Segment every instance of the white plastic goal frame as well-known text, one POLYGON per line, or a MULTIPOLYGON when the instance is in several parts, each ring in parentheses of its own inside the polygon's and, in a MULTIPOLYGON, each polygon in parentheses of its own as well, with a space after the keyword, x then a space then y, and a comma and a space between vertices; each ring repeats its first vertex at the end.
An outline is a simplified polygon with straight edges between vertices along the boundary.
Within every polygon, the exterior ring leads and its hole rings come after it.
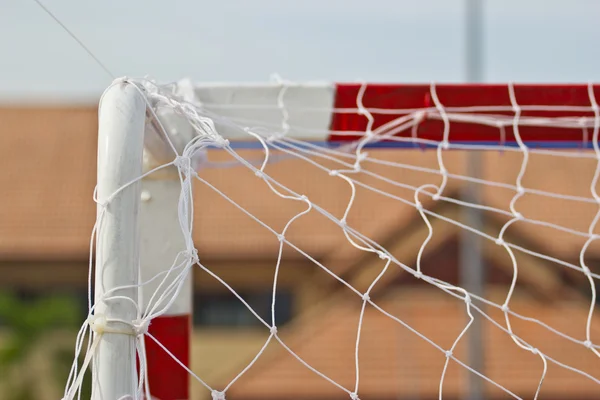
MULTIPOLYGON (((177 203, 181 189, 177 174, 166 174, 161 178, 150 177, 135 181, 153 166, 152 157, 163 158, 172 151, 158 132, 154 114, 147 111, 152 108, 142 87, 123 79, 113 84, 104 94, 99 108, 98 177, 96 196, 98 215, 102 215, 102 227, 96 240, 95 296, 99 301, 109 292, 118 299, 109 302, 96 301, 94 313, 112 320, 135 321, 140 314, 133 304, 146 302, 152 289, 140 294, 137 287, 160 272, 159 268, 169 265, 183 247, 183 238, 177 217, 177 203), (154 224, 160 224, 161 230, 151 229, 154 224)), ((298 103, 317 109, 329 108, 331 113, 301 114, 285 114, 284 135, 323 144, 356 140, 358 132, 372 133, 373 128, 387 122, 374 121, 372 111, 367 113, 358 106, 358 111, 343 111, 352 103, 356 104, 357 92, 364 101, 382 95, 381 107, 404 110, 408 113, 420 110, 424 124, 418 136, 425 139, 423 146, 436 147, 425 140, 434 136, 443 144, 505 145, 559 148, 593 147, 593 142, 577 124, 578 118, 591 115, 590 110, 599 106, 590 103, 590 86, 593 95, 600 97, 600 85, 511 85, 522 109, 539 104, 545 104, 544 110, 530 109, 542 118, 562 113, 561 106, 570 105, 571 113, 565 116, 564 125, 573 127, 555 132, 530 130, 526 139, 511 136, 509 123, 501 136, 497 125, 471 127, 465 122, 463 132, 449 134, 442 129, 445 116, 454 107, 473 106, 473 112, 477 112, 477 106, 496 107, 498 114, 513 112, 507 85, 438 85, 434 99, 429 94, 431 85, 383 85, 314 83, 305 85, 290 85, 286 94, 286 108, 298 103), (430 122, 427 113, 430 109, 439 111, 430 122), (328 130, 330 134, 313 136, 311 132, 328 130), (303 130, 296 131, 291 126, 303 126, 303 130), (581 112, 572 111, 574 107, 581 107, 581 112)), ((127 332, 128 327, 108 326, 96 321, 95 333, 102 332, 92 363, 97 379, 94 383, 94 400, 133 398, 137 390, 136 371, 137 335, 127 332)), ((261 108, 262 105, 281 105, 281 84, 261 85, 208 85, 199 88, 189 87, 200 100, 227 117, 231 103, 250 104, 254 106, 245 110, 236 109, 236 118, 259 114, 261 120, 281 123, 281 113, 287 113, 285 106, 261 108)), ((153 322, 149 328, 168 350, 172 345, 185 365, 188 361, 192 306, 192 283, 189 276, 184 286, 165 314, 157 318, 183 326, 188 332, 178 337, 160 337, 161 321, 153 322)), ((189 389, 177 389, 178 385, 188 386, 188 373, 184 368, 167 370, 159 366, 161 355, 147 368, 153 393, 152 374, 156 374, 178 393, 169 393, 170 398, 185 398, 189 389)), ((195 132, 174 120, 166 130, 178 147, 191 139, 195 132)), ((414 143, 398 141, 376 141, 368 147, 414 147, 414 143)), ((221 134, 231 140, 239 139, 233 131, 228 134, 226 125, 221 134)), ((258 143, 240 141, 237 146, 257 147, 258 143)), ((387 118, 383 110, 378 118, 387 118)), ((172 357, 165 353, 164 360, 172 357)))

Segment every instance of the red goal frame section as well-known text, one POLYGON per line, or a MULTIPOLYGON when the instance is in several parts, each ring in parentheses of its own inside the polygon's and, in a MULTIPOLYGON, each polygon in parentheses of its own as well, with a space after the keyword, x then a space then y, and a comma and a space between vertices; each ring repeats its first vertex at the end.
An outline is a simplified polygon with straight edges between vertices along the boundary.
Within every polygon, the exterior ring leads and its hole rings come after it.
POLYGON ((191 315, 167 315, 154 318, 149 327, 149 332, 168 349, 172 356, 168 354, 154 340, 145 339, 145 345, 148 379, 152 396, 162 400, 186 400, 190 398, 190 374, 172 358, 177 358, 182 364, 190 368, 191 347, 192 333, 193 328, 191 315))
MULTIPOLYGON (((595 118, 592 100, 600 102, 600 84, 513 84, 515 102, 520 106, 520 117, 575 118, 582 117, 595 118)), ((436 110, 436 105, 432 99, 432 84, 367 84, 362 97, 362 103, 365 109, 369 110, 374 119, 373 130, 392 120, 415 110, 436 110), (393 115, 378 113, 369 109, 410 110, 404 114, 400 113, 393 115)), ((436 84, 433 88, 444 110, 460 109, 477 114, 515 116, 510 94, 510 84, 436 84), (468 111, 469 107, 477 107, 477 111, 468 111)), ((547 126, 519 126, 519 136, 530 147, 553 147, 564 148, 591 147, 591 131, 586 141, 584 129, 547 126)), ((336 85, 336 91, 330 130, 339 132, 363 131, 367 128, 368 120, 364 113, 344 111, 357 108, 357 100, 364 84, 358 83, 341 83, 336 85)), ((450 125, 449 139, 450 143, 517 145, 512 126, 504 126, 504 142, 501 137, 499 128, 480 124, 453 121, 450 125)), ((417 138, 438 141, 443 140, 444 122, 438 119, 428 119, 426 114, 417 131, 417 138)), ((345 142, 360 139, 355 135, 337 134, 328 138, 328 142, 345 142)), ((414 147, 414 144, 394 142, 387 144, 392 147, 414 147)), ((410 136, 410 130, 396 136, 410 136)), ((384 141, 380 146, 386 146, 384 141)))

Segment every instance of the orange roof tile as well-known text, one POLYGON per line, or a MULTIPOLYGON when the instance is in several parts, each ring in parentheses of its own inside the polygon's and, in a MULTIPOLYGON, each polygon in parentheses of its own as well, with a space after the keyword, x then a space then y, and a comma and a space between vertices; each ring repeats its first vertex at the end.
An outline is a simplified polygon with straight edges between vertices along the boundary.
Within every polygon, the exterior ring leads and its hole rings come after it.
MULTIPOLYGON (((0 257, 6 259, 34 259, 38 258, 83 259, 87 257, 90 234, 95 216, 95 205, 92 200, 95 175, 97 112, 93 107, 58 107, 54 108, 0 108, 0 158, 4 161, 0 173, 0 184, 4 189, 0 204, 0 257)), ((245 257, 276 255, 278 244, 273 235, 230 205, 205 186, 198 184, 195 190, 196 223, 195 238, 205 257, 232 257, 232 251, 245 257)), ((275 229, 281 230, 290 218, 302 209, 303 205, 276 197, 256 176, 243 168, 202 170, 203 176, 275 229)), ((268 173, 300 193, 305 194, 338 217, 342 216, 350 197, 350 188, 346 182, 299 161, 288 160, 266 168, 268 173)), ((595 168, 595 161, 532 155, 524 180, 524 186, 590 197, 589 187, 595 168)), ((414 208, 358 187, 354 205, 348 219, 349 223, 371 237, 381 240, 418 215, 414 208)), ((526 216, 562 224, 580 230, 586 230, 597 210, 597 205, 542 198, 537 195, 526 195, 517 202, 517 209, 526 216)), ((296 244, 318 258, 331 254, 339 260, 347 260, 351 253, 332 253, 345 239, 334 224, 314 212, 296 221, 287 234, 296 244)), ((584 242, 583 238, 523 222, 517 222, 509 229, 517 229, 528 235, 547 251, 566 257, 576 257, 584 242)), ((484 158, 485 179, 514 183, 522 162, 522 154, 506 151, 502 154, 488 154, 484 158)), ((373 150, 377 158, 436 169, 438 164, 435 152, 414 150, 373 150)), ((400 182, 415 186, 441 182, 441 176, 397 168, 369 165, 369 169, 400 182)), ((506 210, 514 194, 512 190, 485 187, 483 203, 506 210)), ((362 174, 360 180, 385 191, 412 201, 415 191, 392 186, 362 174)), ((444 163, 450 173, 464 173, 464 152, 450 151, 444 154, 444 163)), ((459 186, 459 181, 450 178, 445 194, 459 186)), ((242 156, 252 158, 261 157, 261 152, 241 151, 242 156)), ((214 159, 227 159, 225 154, 214 152, 209 156, 214 159)), ((595 244, 590 248, 590 254, 600 254, 600 247, 595 244)))
POLYGON ((0 199, 0 257, 4 259, 73 258, 86 257, 95 211, 95 204, 91 201, 95 180, 95 164, 97 117, 94 108, 0 108, 0 157, 3 166, 0 170, 0 185, 2 192, 0 199))
MULTIPOLYGON (((393 398, 398 395, 437 398, 440 379, 445 360, 443 353, 397 322, 369 306, 365 314, 359 351, 360 380, 358 393, 361 398, 393 398)), ((281 335, 285 343, 308 364, 349 390, 354 390, 355 378, 354 355, 361 300, 349 297, 329 306, 325 312, 300 329, 282 330, 281 335)), ((316 396, 320 398, 349 398, 346 393, 310 370, 274 341, 253 367, 232 386, 228 393, 233 397, 256 398, 306 398, 316 396)), ((445 349, 449 349, 467 322, 465 304, 429 290, 404 290, 377 302, 381 307, 445 349)), ((543 371, 543 363, 540 357, 518 347, 505 332, 490 323, 484 323, 485 375, 521 397, 530 398, 534 394, 543 371)), ((598 357, 582 346, 567 341, 538 325, 510 318, 515 333, 556 360, 591 374, 598 380, 598 357)), ((515 295, 510 308, 526 315, 533 315, 554 328, 581 340, 585 338, 586 305, 574 303, 554 304, 549 307, 515 295)), ((600 384, 549 362, 548 373, 542 387, 542 395, 574 397, 579 396, 600 397, 600 384)), ((444 395, 453 398, 460 396, 464 387, 467 370, 451 360, 443 386, 444 395)), ((464 342, 458 345, 454 353, 462 362, 466 361, 464 342)), ((488 393, 508 397, 490 384, 486 384, 488 393)), ((501 325, 505 325, 502 312, 489 312, 501 325)), ((600 325, 597 320, 593 327, 593 335, 600 335, 600 325)))

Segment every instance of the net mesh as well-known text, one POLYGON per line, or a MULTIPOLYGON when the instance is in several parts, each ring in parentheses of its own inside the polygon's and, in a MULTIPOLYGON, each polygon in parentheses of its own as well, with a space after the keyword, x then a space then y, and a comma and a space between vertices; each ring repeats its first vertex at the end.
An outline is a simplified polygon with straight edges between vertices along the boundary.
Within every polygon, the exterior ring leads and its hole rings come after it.
MULTIPOLYGON (((215 400, 259 393, 281 395, 287 385, 311 395, 345 396, 354 399, 388 394, 386 386, 403 393, 426 392, 440 398, 458 395, 463 371, 480 377, 490 392, 503 398, 536 398, 543 393, 600 393, 599 359, 596 282, 600 277, 596 267, 599 209, 598 181, 600 174, 600 112, 591 84, 588 107, 553 107, 566 115, 551 118, 539 113, 552 107, 540 105, 521 106, 512 85, 507 87, 510 106, 444 107, 433 83, 430 88, 431 106, 419 109, 381 109, 362 104, 368 85, 359 85, 354 107, 334 110, 339 113, 355 113, 365 120, 366 126, 352 141, 327 145, 297 138, 289 132, 310 129, 292 124, 286 93, 295 84, 278 81, 278 96, 274 104, 206 104, 178 85, 158 85, 149 79, 127 80, 147 98, 151 123, 176 154, 138 179, 176 168, 181 185, 178 214, 185 247, 155 280, 163 280, 144 310, 139 304, 137 321, 106 321, 94 313, 90 296, 90 319, 82 325, 75 352, 87 354, 83 363, 74 362, 64 399, 76 398, 103 331, 135 335, 140 363, 137 398, 150 397, 145 366, 144 342, 157 341, 147 330, 152 320, 165 312, 194 267, 218 282, 253 314, 263 327, 266 337, 252 357, 226 382, 214 383, 180 363, 215 400), (251 254, 262 239, 261 251, 273 254, 272 300, 269 317, 261 316, 228 280, 203 261, 203 249, 212 246, 251 254), (470 293, 452 273, 450 256, 433 256, 446 239, 466 231, 480 238, 486 255, 502 274, 488 278, 503 283, 479 293, 470 293), (313 285, 327 291, 327 307, 314 306, 286 326, 279 328, 276 301, 288 260, 302 260, 326 278, 313 285), (520 133, 531 127, 553 130, 569 129, 581 132, 581 149, 547 149, 529 146, 520 133), (485 322, 486 362, 484 370, 476 370, 466 362, 465 340, 476 319, 485 322), (456 123, 496 129, 497 144, 453 142, 452 130, 456 123), (187 143, 177 143, 157 114, 166 109, 192 127, 195 137, 187 143), (487 223, 483 226, 469 226, 460 215, 466 209, 478 209, 487 223), (193 222, 199 218, 214 218, 216 232, 195 232, 193 222), (467 167, 468 153, 480 154, 484 172, 474 174, 467 167), (254 118, 236 118, 236 106, 242 115, 279 114, 278 124, 254 118), (439 121, 437 135, 419 136, 423 121, 439 121), (479 186, 482 195, 474 200, 460 195, 466 184, 479 186), (241 149, 221 134, 231 132, 255 150, 241 149), (413 148, 402 150, 371 149, 383 144, 400 143, 413 148), (202 204, 220 202, 212 211, 198 207, 195 196, 202 196, 202 204), (374 115, 387 115, 387 123, 376 124, 374 115), (294 333, 301 330, 311 339, 301 341, 294 333), (289 356, 286 364, 281 362, 281 351, 289 356), (306 388, 294 382, 311 382, 306 388), (254 231, 256 238, 242 237, 254 231), (337 338, 327 343, 326 335, 337 338), (506 141, 508 131, 514 142, 506 141)), ((91 245, 102 226, 104 211, 118 192, 100 205, 91 245)), ((115 300, 115 290, 95 302, 115 300)), ((349 132, 327 132, 333 139, 349 132)), ((304 109, 306 113, 326 110, 304 109)))

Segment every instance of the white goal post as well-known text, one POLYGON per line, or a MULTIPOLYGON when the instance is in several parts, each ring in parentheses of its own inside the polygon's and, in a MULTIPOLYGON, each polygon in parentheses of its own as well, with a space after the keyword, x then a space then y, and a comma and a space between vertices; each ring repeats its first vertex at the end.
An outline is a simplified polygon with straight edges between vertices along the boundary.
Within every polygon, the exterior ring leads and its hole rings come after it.
POLYGON ((95 301, 78 337, 76 353, 86 353, 84 365, 74 362, 63 399, 76 399, 86 370, 92 368, 93 400, 110 400, 152 398, 164 400, 189 399, 189 379, 195 379, 210 391, 213 399, 224 399, 242 375, 252 368, 270 343, 276 341, 303 366, 313 372, 338 393, 357 400, 362 393, 359 349, 365 312, 368 308, 410 331, 440 353, 443 366, 439 383, 432 391, 442 396, 450 362, 480 377, 505 398, 520 398, 522 391, 470 367, 456 353, 474 318, 482 318, 538 362, 539 373, 529 394, 536 397, 547 388, 562 394, 553 384, 548 369, 564 369, 586 381, 581 390, 600 395, 600 326, 595 315, 597 282, 600 271, 587 264, 598 235, 599 210, 587 217, 585 227, 572 228, 553 221, 541 221, 519 208, 519 199, 527 194, 600 207, 597 185, 600 173, 600 109, 600 84, 550 85, 451 85, 437 84, 297 83, 278 81, 262 84, 192 84, 189 80, 163 86, 146 79, 119 79, 112 83, 101 98, 99 110, 97 212, 90 252, 93 259, 95 301), (225 387, 216 387, 194 374, 190 366, 192 298, 192 268, 202 268, 240 298, 225 282, 203 265, 192 236, 194 225, 192 182, 201 182, 272 233, 280 242, 275 269, 272 318, 266 321, 254 313, 270 334, 257 356, 225 387), (360 303, 353 368, 355 379, 349 386, 310 364, 279 336, 274 307, 278 273, 284 246, 294 249, 357 295, 360 303), (509 291, 500 302, 476 295, 430 274, 421 268, 422 255, 435 234, 434 219, 440 219, 458 229, 469 230, 498 246, 512 265, 509 291), (586 282, 589 297, 577 336, 511 308, 520 265, 516 253, 550 262, 577 274, 586 282), (464 302, 466 322, 450 346, 443 347, 373 300, 373 288, 386 280, 392 269, 401 270, 442 293, 464 302), (428 234, 415 253, 415 265, 404 264, 394 253, 349 222, 357 190, 367 190, 412 208, 428 234), (334 223, 354 251, 378 257, 381 269, 362 290, 314 258, 286 236, 289 227, 309 213, 317 213, 334 223), (297 202, 302 210, 289 219, 281 231, 270 227, 201 175, 201 168, 211 168, 208 149, 228 152, 240 167, 251 170, 258 182, 283 200, 297 202), (290 158, 317 169, 349 188, 342 215, 335 215, 319 203, 272 177, 265 167, 290 158), (523 178, 534 155, 538 154, 559 160, 576 158, 590 161, 587 196, 529 188, 523 178), (511 183, 471 177, 453 171, 447 153, 453 151, 513 152, 520 156, 515 180, 511 183), (509 227, 523 222, 533 229, 550 229, 577 237, 579 261, 562 260, 509 241, 509 227), (575 366, 512 330, 515 320, 528 320, 594 358, 575 366), (439 201, 501 215, 503 223, 497 235, 475 230, 459 221, 439 215, 430 206, 439 201), (452 197, 448 190, 456 180, 511 191, 503 211, 495 204, 472 204, 452 197), (427 149, 435 155, 435 168, 413 165, 398 158, 378 159, 374 152, 389 149, 427 149), (401 181, 403 175, 382 176, 384 168, 397 168, 435 175, 435 183, 413 184, 401 181), (262 157, 251 162, 238 155, 237 149, 261 150, 262 157), (500 317, 482 311, 483 305, 492 307, 500 317))
POLYGON ((171 354, 187 365, 190 335, 191 293, 191 273, 179 282, 169 279, 153 279, 166 271, 165 266, 172 263, 186 247, 178 216, 178 207, 181 191, 181 183, 173 170, 138 180, 140 176, 158 166, 156 160, 166 152, 184 149, 181 144, 176 148, 170 148, 166 143, 177 144, 177 139, 184 140, 183 146, 194 137, 161 137, 151 125, 161 122, 146 111, 151 107, 143 88, 119 80, 104 93, 99 111, 99 135, 97 199, 99 216, 97 229, 96 250, 96 277, 95 281, 96 305, 93 315, 103 315, 106 319, 100 321, 95 317, 92 327, 101 334, 94 366, 97 370, 98 384, 93 396, 99 398, 121 398, 125 394, 138 392, 137 380, 131 379, 133 375, 116 372, 136 370, 136 349, 144 352, 151 362, 144 373, 161 377, 164 386, 173 387, 168 395, 180 398, 187 397, 188 385, 187 371, 175 369, 168 365, 171 354), (154 336, 170 349, 169 354, 160 349, 150 349, 138 341, 140 329, 145 333, 151 321, 142 321, 142 314, 150 308, 163 311, 153 321, 154 336), (175 298, 158 301, 152 295, 176 282, 179 287, 175 298), (131 327, 118 322, 116 331, 108 324, 110 320, 136 321, 131 327), (115 301, 102 301, 108 291, 115 301), (141 282, 145 283, 142 289, 137 291, 141 282))

